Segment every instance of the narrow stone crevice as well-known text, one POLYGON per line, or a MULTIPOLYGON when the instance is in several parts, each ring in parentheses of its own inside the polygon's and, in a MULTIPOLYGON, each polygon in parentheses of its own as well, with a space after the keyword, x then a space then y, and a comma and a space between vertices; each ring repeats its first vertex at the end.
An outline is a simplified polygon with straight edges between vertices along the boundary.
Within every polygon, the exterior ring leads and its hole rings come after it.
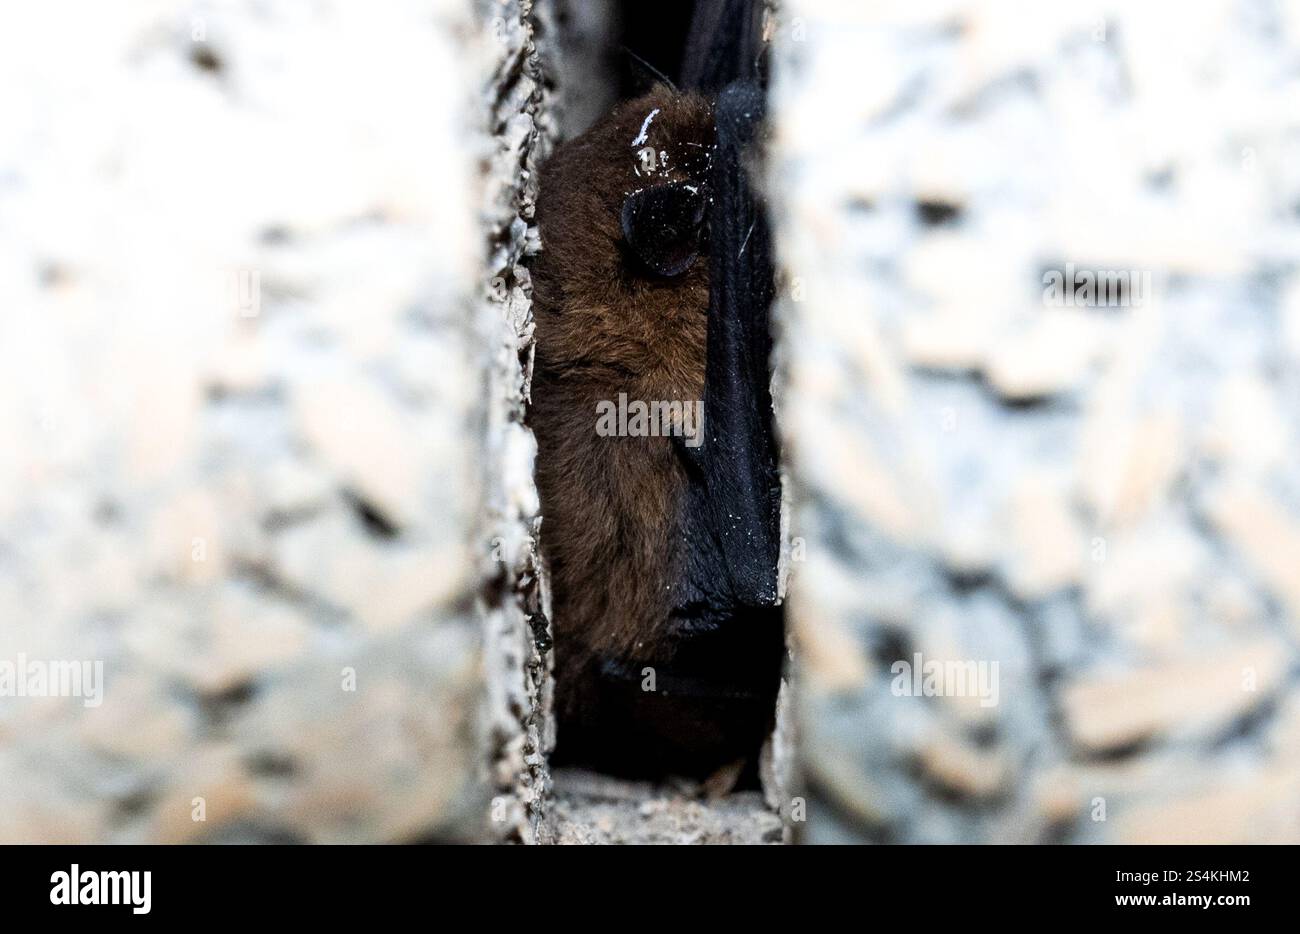
MULTIPOLYGON (((713 842, 780 843, 790 839, 781 816, 789 810, 794 743, 784 686, 775 729, 742 773, 693 780, 647 781, 644 776, 600 774, 580 761, 567 762, 553 774, 546 761, 557 738, 548 704, 555 691, 549 654, 554 636, 545 580, 534 538, 529 541, 526 558, 509 580, 536 582, 516 590, 517 605, 524 608, 522 619, 497 625, 511 651, 488 677, 510 681, 520 730, 499 732, 496 759, 500 776, 518 783, 500 801, 519 808, 518 828, 507 837, 522 842, 563 843, 636 842, 708 843, 713 842)), ((530 212, 535 196, 535 171, 554 144, 581 132, 619 100, 645 92, 659 71, 675 70, 685 47, 692 4, 680 3, 652 12, 632 3, 585 4, 566 0, 540 0, 520 7, 534 55, 531 68, 519 66, 515 74, 539 80, 528 116, 533 128, 522 162, 530 171, 514 188, 522 224, 509 229, 530 246, 511 255, 512 259, 544 249, 530 212)), ((513 349, 522 377, 524 409, 539 390, 530 382, 532 358, 531 282, 526 268, 499 266, 498 291, 522 338, 513 349)), ((780 567, 782 593, 789 562, 786 546, 780 567)), ((498 92, 497 101, 524 99, 522 94, 498 92)), ((544 514, 530 531, 546 530, 544 514)))

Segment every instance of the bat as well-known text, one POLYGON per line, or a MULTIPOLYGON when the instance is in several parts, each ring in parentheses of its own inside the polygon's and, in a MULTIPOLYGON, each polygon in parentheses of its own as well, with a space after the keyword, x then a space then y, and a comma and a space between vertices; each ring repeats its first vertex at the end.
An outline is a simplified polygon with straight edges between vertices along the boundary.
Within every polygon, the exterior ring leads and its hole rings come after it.
POLYGON ((681 72, 683 90, 664 84, 620 104, 582 135, 561 145, 541 169, 537 212, 543 249, 532 263, 536 348, 530 421, 539 442, 536 473, 542 508, 541 547, 552 581, 558 741, 553 759, 643 778, 704 777, 741 760, 751 765, 770 728, 785 654, 783 615, 777 599, 780 510, 778 452, 771 419, 769 308, 774 290, 769 229, 748 171, 761 132, 764 95, 758 75, 758 6, 750 0, 697 4, 681 72))

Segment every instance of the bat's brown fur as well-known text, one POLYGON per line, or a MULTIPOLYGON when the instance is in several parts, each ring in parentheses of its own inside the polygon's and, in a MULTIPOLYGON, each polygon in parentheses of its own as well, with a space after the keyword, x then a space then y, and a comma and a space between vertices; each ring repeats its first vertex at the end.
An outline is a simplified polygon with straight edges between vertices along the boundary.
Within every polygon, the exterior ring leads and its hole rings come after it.
POLYGON ((537 476, 543 512, 542 545, 553 583, 557 672, 562 704, 578 702, 564 696, 566 678, 598 657, 655 662, 667 651, 662 642, 684 545, 678 526, 686 479, 669 437, 598 437, 596 404, 626 392, 628 400, 703 400, 709 275, 706 256, 681 275, 667 280, 645 272, 628 256, 619 217, 625 197, 635 190, 673 181, 704 180, 703 167, 714 139, 710 101, 658 88, 645 97, 624 103, 585 134, 560 147, 542 170, 538 215, 543 250, 532 266, 537 342, 531 422, 539 444, 537 476), (668 158, 648 174, 637 152, 647 145, 668 158), (645 125, 646 141, 633 145, 645 125))

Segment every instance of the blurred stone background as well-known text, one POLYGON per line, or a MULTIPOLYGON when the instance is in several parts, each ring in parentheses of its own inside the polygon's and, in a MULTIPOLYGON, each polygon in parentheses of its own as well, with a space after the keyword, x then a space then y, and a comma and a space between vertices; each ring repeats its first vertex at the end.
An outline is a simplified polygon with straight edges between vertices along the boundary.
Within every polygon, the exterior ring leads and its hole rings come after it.
POLYGON ((485 167, 492 150, 482 98, 503 48, 467 0, 337 4, 248 0, 109 4, 57 1, 0 13, 0 380, 0 659, 99 660, 105 665, 103 704, 87 709, 78 698, 0 698, 0 841, 393 841, 479 838, 489 808, 479 720, 482 639, 475 611, 487 487, 486 341, 501 313, 483 297, 485 167))
POLYGON ((805 842, 1300 842, 1300 437, 1300 69, 1300 4, 1275 2, 989 3, 786 0, 775 36, 774 134, 769 170, 786 283, 778 313, 787 388, 780 404, 795 503, 791 619, 801 670, 798 728, 806 796, 805 842), (999 703, 987 707, 972 696, 897 696, 891 664, 923 659, 999 662, 999 703), (1139 271, 1152 279, 1145 300, 1115 307, 1054 307, 1045 302, 1044 272, 1075 269, 1139 271))

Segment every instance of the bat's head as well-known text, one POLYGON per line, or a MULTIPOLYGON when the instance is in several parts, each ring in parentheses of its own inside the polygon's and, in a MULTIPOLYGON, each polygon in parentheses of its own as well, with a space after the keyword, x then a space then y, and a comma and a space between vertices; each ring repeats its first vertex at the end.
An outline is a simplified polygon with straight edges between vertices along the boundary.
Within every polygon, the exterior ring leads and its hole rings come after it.
POLYGON ((641 98, 625 102, 581 136, 561 147, 544 167, 538 213, 543 230, 543 254, 533 266, 539 319, 545 318, 550 334, 549 346, 540 348, 551 361, 616 362, 621 369, 642 373, 666 365, 682 380, 703 375, 703 330, 709 283, 707 214, 714 127, 710 100, 696 95, 682 95, 661 86, 641 98), (646 333, 654 333, 654 352, 646 354, 646 333), (674 323, 688 331, 674 341, 674 323))

